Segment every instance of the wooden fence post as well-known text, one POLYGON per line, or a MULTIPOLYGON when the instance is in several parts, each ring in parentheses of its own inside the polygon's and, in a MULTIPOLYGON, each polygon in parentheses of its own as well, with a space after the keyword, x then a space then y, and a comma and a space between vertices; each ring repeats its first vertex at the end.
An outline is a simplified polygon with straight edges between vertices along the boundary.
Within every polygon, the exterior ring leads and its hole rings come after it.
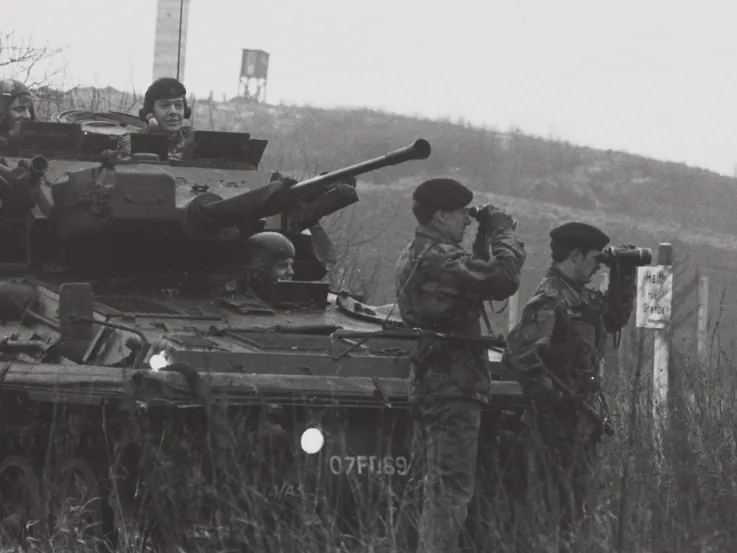
MULTIPOLYGON (((608 270, 603 272, 601 282, 599 288, 602 293, 606 293, 609 283, 610 279, 610 275, 608 270)), ((600 363, 599 368, 599 376, 603 378, 606 368, 606 360, 607 356, 605 347, 605 353, 600 363)))
POLYGON ((668 419, 668 394, 669 344, 671 321, 673 282, 673 255, 672 246, 667 243, 661 243, 658 248, 658 266, 638 267, 637 327, 654 329, 654 348, 652 398, 652 410, 655 434, 656 446, 662 452, 661 430, 668 419))
POLYGON ((706 370, 709 361, 708 346, 708 318, 709 296, 709 276, 701 276, 700 271, 697 270, 698 286, 698 300, 697 339, 697 350, 699 362, 703 370, 706 370))

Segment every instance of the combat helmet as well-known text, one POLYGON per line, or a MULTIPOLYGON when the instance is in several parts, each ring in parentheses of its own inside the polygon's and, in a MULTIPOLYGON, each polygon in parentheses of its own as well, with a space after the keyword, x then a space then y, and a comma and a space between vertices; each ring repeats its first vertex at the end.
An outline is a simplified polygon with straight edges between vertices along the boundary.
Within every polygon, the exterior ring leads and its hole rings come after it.
MULTIPOLYGON (((24 95, 31 96, 30 91, 24 83, 13 79, 2 79, 0 82, 0 132, 5 133, 9 130, 8 125, 8 110, 14 99, 24 95)), ((35 110, 32 103, 30 108, 31 120, 35 120, 35 110)))
POLYGON ((250 237, 245 241, 244 258, 245 264, 251 268, 255 269, 267 267, 279 261, 290 258, 294 258, 296 253, 295 247, 289 239, 280 233, 267 231, 258 233, 250 237))

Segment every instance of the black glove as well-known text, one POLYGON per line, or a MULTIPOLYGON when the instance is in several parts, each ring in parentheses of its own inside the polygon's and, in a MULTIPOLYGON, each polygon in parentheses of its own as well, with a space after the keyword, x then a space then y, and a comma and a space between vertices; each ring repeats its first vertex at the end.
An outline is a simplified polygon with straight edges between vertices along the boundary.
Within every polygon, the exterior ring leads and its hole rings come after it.
POLYGON ((480 208, 477 217, 480 225, 484 231, 490 234, 498 229, 504 230, 509 229, 514 230, 518 223, 509 215, 490 204, 488 204, 480 208))

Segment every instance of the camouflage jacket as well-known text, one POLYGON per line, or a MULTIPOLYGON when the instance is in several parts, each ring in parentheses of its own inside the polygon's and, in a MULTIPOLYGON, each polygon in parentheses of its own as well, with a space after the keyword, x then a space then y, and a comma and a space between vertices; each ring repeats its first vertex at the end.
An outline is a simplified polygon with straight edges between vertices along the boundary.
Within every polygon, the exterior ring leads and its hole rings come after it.
MULTIPOLYGON (((481 335, 480 319, 484 300, 501 300, 514 294, 518 290, 521 269, 526 257, 523 244, 511 230, 497 230, 489 238, 484 235, 475 241, 473 254, 465 251, 462 246, 447 239, 431 227, 420 225, 414 238, 401 254, 397 266, 396 281, 397 303, 403 321, 410 326, 472 337, 481 335), (489 253, 490 246, 494 257, 489 253)), ((411 398, 422 401, 444 398, 464 398, 489 403, 490 373, 487 354, 484 349, 459 342, 445 343, 430 339, 422 339, 412 356, 410 383, 411 398)))
MULTIPOLYGON (((168 160, 180 161, 186 157, 188 152, 188 148, 194 136, 194 129, 189 126, 184 126, 170 135, 169 152, 168 160)), ((117 159, 126 159, 131 157, 131 152, 130 133, 119 136, 116 153, 117 159)), ((164 133, 156 127, 148 127, 140 132, 147 133, 164 133)))
POLYGON ((612 270, 606 294, 571 281, 554 266, 549 269, 533 295, 524 308, 519 322, 509 334, 502 362, 515 373, 527 397, 534 398, 542 389, 554 387, 553 380, 548 375, 548 370, 566 385, 574 394, 590 398, 598 389, 598 377, 599 365, 604 356, 607 333, 613 333, 625 326, 633 310, 636 293, 636 271, 620 272, 612 270))

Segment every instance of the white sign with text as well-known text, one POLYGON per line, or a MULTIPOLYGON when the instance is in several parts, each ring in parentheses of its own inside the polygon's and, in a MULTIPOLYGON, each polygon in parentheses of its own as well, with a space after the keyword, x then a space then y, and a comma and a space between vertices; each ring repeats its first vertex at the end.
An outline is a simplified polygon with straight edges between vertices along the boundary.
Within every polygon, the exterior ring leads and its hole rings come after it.
POLYGON ((673 274, 671 266, 660 265, 652 266, 638 267, 637 276, 636 327, 659 329, 666 328, 671 318, 673 287, 673 274))

